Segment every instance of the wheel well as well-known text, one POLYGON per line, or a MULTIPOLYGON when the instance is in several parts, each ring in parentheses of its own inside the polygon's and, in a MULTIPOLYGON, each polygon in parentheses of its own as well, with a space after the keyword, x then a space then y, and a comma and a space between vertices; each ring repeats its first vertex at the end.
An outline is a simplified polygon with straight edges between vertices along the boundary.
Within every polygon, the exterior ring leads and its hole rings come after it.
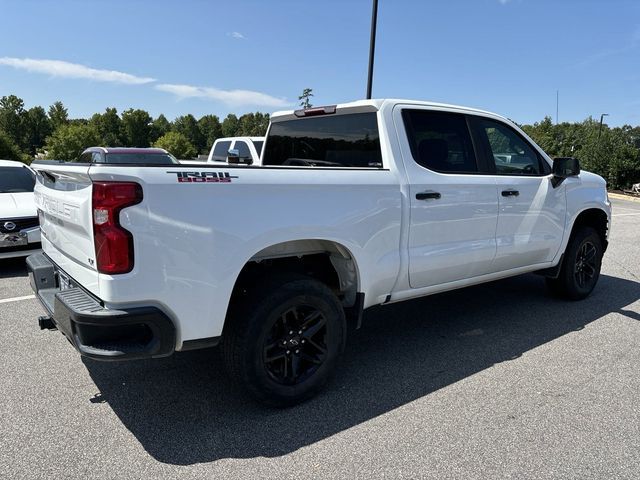
POLYGON ((267 277, 281 273, 298 273, 317 279, 329 287, 338 297, 345 308, 353 307, 356 303, 358 287, 358 274, 355 262, 350 252, 344 247, 334 242, 319 240, 300 240, 277 244, 262 250, 255 255, 245 264, 236 281, 232 296, 232 301, 252 289, 258 289, 267 277))
POLYGON ((583 211, 579 214, 574 223, 572 230, 572 235, 581 227, 588 226, 594 228, 599 235, 603 246, 603 252, 607 249, 608 244, 607 240, 608 220, 607 214, 603 210, 594 208, 583 211))

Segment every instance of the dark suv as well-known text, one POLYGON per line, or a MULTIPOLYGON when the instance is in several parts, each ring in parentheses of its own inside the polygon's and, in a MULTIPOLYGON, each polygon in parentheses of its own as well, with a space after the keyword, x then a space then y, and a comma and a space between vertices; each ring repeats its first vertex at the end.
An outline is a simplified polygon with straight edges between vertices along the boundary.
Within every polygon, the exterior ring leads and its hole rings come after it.
POLYGON ((77 161, 79 163, 95 163, 118 164, 155 165, 174 165, 179 164, 178 160, 165 150, 158 148, 135 148, 113 147, 89 147, 83 151, 77 161))

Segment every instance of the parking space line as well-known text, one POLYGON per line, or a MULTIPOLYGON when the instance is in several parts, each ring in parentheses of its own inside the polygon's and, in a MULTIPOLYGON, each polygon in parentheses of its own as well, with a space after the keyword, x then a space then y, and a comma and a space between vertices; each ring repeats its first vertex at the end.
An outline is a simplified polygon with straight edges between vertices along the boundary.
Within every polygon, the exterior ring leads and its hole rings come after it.
POLYGON ((26 295, 28 296, 23 296, 10 298, 4 299, 0 299, 0 304, 13 302, 35 298, 35 295, 26 295))
POLYGON ((640 212, 638 213, 628 213, 616 214, 612 215, 613 217, 630 216, 640 216, 640 212))

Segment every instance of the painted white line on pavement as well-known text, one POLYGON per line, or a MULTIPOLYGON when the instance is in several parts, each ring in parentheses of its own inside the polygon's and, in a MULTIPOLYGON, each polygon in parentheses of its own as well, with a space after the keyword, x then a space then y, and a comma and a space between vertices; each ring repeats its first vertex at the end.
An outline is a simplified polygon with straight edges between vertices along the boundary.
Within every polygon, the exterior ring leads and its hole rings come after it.
POLYGON ((640 213, 624 213, 622 214, 616 214, 612 215, 613 217, 630 216, 640 216, 640 213))
POLYGON ((13 302, 35 298, 35 295, 28 295, 26 296, 16 297, 4 299, 0 299, 0 304, 13 302))

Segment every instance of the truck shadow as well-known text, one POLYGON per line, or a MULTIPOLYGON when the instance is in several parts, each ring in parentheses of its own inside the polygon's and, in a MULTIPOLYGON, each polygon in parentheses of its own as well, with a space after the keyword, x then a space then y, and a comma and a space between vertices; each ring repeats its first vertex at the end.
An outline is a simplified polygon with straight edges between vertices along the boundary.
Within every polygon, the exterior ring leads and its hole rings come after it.
POLYGON ((285 410, 269 409, 254 403, 233 386, 225 374, 217 350, 180 353, 166 359, 128 363, 106 364, 83 359, 101 394, 91 402, 107 402, 125 425, 138 439, 149 454, 161 462, 182 465, 214 461, 225 458, 277 457, 309 445, 422 397, 501 362, 510 361, 532 349, 585 326, 611 312, 618 312, 640 298, 640 283, 603 275, 593 295, 583 302, 567 302, 551 298, 546 292, 543 279, 531 274, 390 306, 373 308, 366 313, 362 329, 352 334, 339 370, 326 390, 307 403, 285 410))
POLYGON ((26 265, 25 261, 25 257, 21 257, 17 258, 5 259, 0 259, 0 279, 5 278, 26 277, 27 275, 26 265))

